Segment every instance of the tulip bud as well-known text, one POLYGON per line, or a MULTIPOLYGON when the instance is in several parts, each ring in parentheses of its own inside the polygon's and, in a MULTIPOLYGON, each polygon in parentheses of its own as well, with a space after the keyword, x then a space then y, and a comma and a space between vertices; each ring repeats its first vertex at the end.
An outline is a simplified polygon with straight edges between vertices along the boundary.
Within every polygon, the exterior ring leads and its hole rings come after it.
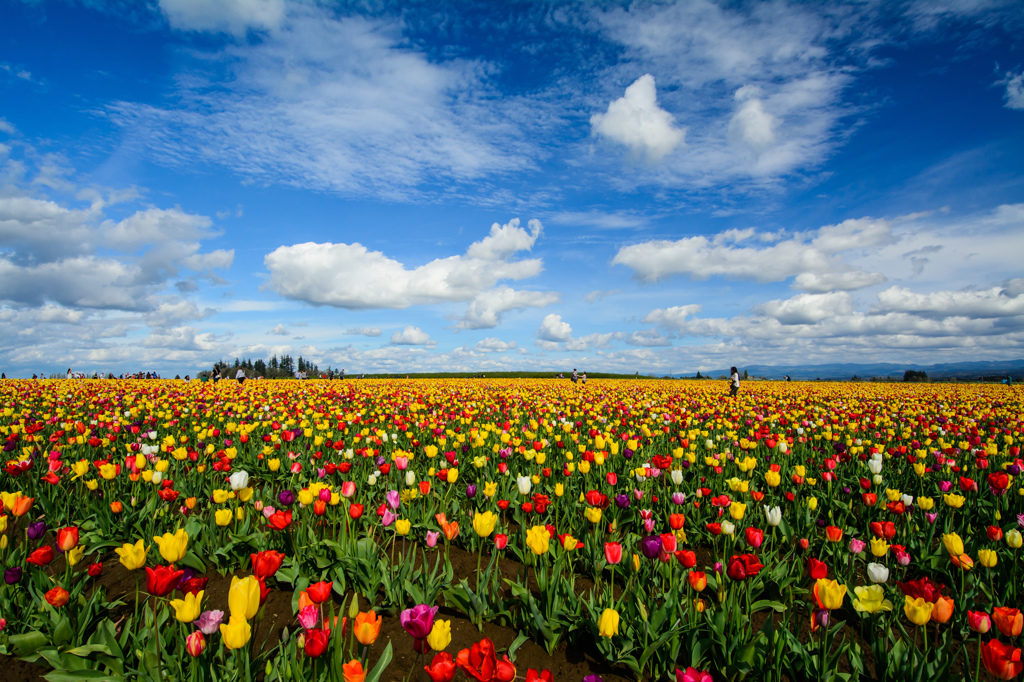
POLYGON ((189 635, 186 639, 186 651, 193 657, 199 657, 204 651, 206 647, 205 637, 201 631, 197 630, 189 635))

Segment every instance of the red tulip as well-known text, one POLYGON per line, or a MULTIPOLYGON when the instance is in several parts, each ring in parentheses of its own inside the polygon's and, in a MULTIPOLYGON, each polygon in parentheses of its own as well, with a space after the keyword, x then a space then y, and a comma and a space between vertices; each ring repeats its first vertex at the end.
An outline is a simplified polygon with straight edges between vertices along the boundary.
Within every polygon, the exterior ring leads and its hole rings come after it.
POLYGON ((813 557, 808 557, 807 565, 806 567, 808 576, 813 580, 827 578, 828 570, 827 564, 813 557))
POLYGON ((328 600, 330 596, 332 586, 332 582, 322 581, 309 586, 306 591, 310 599, 316 604, 320 604, 328 600))
POLYGON ((260 580, 264 580, 273 576, 278 570, 286 557, 284 553, 271 550, 267 550, 251 554, 252 570, 253 574, 260 580))
POLYGON ((763 567, 758 561, 756 556, 751 554, 745 554, 741 555, 735 555, 730 558, 727 570, 727 575, 733 580, 738 581, 742 581, 749 577, 756 575, 763 567))
POLYGON ((76 525, 70 527, 62 528, 57 531, 57 547, 62 551, 69 551, 78 545, 79 539, 79 529, 76 525))
POLYGON ((1003 535, 1002 529, 993 525, 987 526, 987 536, 989 540, 994 541, 998 541, 1002 539, 1003 535))
POLYGON ((48 545, 35 549, 27 558, 27 562, 40 567, 45 566, 52 562, 55 556, 55 551, 53 547, 48 545))
POLYGON ((621 562, 622 554, 622 548, 620 544, 615 542, 606 542, 604 545, 604 551, 606 560, 608 564, 615 565, 619 564, 621 562))
POLYGON ((430 665, 424 668, 432 682, 451 682, 454 677, 456 669, 456 664, 449 653, 445 652, 438 652, 434 657, 430 665))
POLYGON ((355 503, 352 503, 349 507, 349 516, 353 519, 359 519, 363 515, 364 511, 364 505, 355 503))
POLYGON ((843 531, 841 528, 834 526, 827 526, 825 529, 825 534, 828 541, 835 543, 841 542, 843 537, 843 531))
POLYGON ((917 579, 905 582, 897 582, 898 586, 904 595, 914 598, 921 598, 930 603, 935 603, 940 596, 940 592, 944 585, 940 583, 936 583, 927 577, 922 577, 917 579))
POLYGON ((675 553, 675 555, 680 564, 686 568, 693 568, 696 564, 696 555, 694 551, 690 550, 680 550, 675 553))
POLYGON ((539 672, 531 667, 530 669, 528 669, 525 682, 553 682, 552 674, 550 670, 544 669, 539 672))
POLYGON ((501 550, 505 549, 507 545, 508 539, 507 534, 496 534, 494 539, 495 547, 496 549, 501 550))
POLYGON ((306 630, 305 635, 305 652, 308 657, 316 658, 323 654, 327 647, 330 635, 330 630, 319 628, 306 630))
POLYGON ((1024 665, 1021 661, 1021 650, 1005 644, 996 639, 994 639, 982 645, 981 650, 982 660, 987 671, 998 679, 1009 680, 1014 678, 1024 670, 1024 665))
POLYGON ((160 597, 166 596, 174 590, 178 584, 184 572, 183 570, 176 570, 171 566, 158 566, 155 568, 146 567, 147 577, 147 591, 151 594, 160 597))
POLYGON ((764 531, 753 527, 749 527, 745 530, 746 540, 750 546, 756 549, 761 547, 764 539, 764 531))

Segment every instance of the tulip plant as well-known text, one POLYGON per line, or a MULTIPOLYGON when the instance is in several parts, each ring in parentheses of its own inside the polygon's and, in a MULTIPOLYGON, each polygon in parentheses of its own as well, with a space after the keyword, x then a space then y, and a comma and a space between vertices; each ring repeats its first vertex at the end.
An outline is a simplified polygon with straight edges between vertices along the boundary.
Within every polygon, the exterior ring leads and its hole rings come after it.
POLYGON ((411 647, 418 661, 404 675, 443 680, 551 680, 551 672, 516 669, 516 649, 528 638, 548 649, 592 645, 607 661, 648 680, 902 680, 1014 678, 1021 674, 1023 481, 1021 397, 999 386, 751 382, 740 397, 727 396, 712 382, 593 381, 586 387, 551 381, 374 380, 355 382, 258 382, 244 385, 143 381, 31 381, 0 380, 0 428, 5 456, 0 473, 0 652, 53 668, 49 679, 298 680, 378 681, 393 660, 393 646, 411 647), (482 631, 489 622, 519 631, 514 645, 501 651, 487 638, 452 651, 452 611, 461 613, 482 631), (265 620, 267 600, 292 604, 284 629, 265 620), (406 635, 380 649, 381 622, 396 618, 406 635))

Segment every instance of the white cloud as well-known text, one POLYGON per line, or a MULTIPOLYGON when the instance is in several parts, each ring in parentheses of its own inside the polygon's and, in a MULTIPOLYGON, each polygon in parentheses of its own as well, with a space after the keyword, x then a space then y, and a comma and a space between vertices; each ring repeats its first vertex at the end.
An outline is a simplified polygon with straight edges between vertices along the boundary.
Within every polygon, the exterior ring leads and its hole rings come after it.
POLYGON ((204 319, 217 312, 211 308, 200 309, 193 301, 175 298, 161 303, 153 310, 145 315, 145 319, 147 326, 160 328, 174 326, 186 321, 204 319))
POLYGON ((479 293, 469 305, 465 313, 456 324, 456 329, 486 329, 498 326, 504 313, 513 310, 521 310, 531 307, 542 308, 558 302, 561 298, 557 292, 539 292, 513 289, 505 285, 479 293))
POLYGON ((756 235, 749 232, 730 231, 710 239, 704 236, 688 237, 676 241, 654 240, 624 247, 618 251, 611 263, 625 265, 633 270, 635 279, 646 282, 655 282, 674 275, 685 274, 695 279, 719 276, 736 279, 749 279, 761 282, 783 281, 790 277, 807 274, 812 276, 797 280, 796 286, 819 290, 825 281, 837 287, 857 288, 884 281, 884 276, 856 270, 834 257, 839 253, 870 248, 894 242, 889 222, 866 218, 823 227, 807 235, 800 235, 768 245, 736 246, 732 242, 749 240, 756 235))
POLYGON ((287 328, 283 323, 279 323, 268 332, 273 335, 284 336, 290 335, 290 332, 287 328))
POLYGON ((1006 85, 1005 97, 1006 101, 1005 107, 1012 109, 1024 110, 1024 72, 1016 74, 1007 73, 1005 79, 999 82, 1006 85))
POLYGON ((595 290, 590 292, 585 296, 585 300, 589 303, 593 303, 598 302, 607 297, 620 293, 620 290, 595 290))
POLYGON ((687 125, 687 153, 668 156, 656 173, 632 179, 677 187, 728 186, 731 191, 744 190, 744 179, 757 186, 773 183, 773 179, 819 165, 844 138, 838 133, 841 120, 853 111, 841 99, 857 70, 847 68, 851 61, 864 68, 877 37, 869 6, 830 12, 793 3, 724 4, 707 0, 675 3, 636 3, 618 8, 594 10, 593 16, 606 37, 624 46, 623 61, 611 71, 617 77, 643 69, 654 75, 662 87, 660 107, 687 125))
POLYGON ((642 216, 629 211, 604 212, 595 210, 588 211, 564 211, 550 216, 550 221, 559 224, 595 229, 611 230, 618 229, 638 229, 644 227, 648 224, 648 219, 642 216))
MULTIPOLYGON (((407 200, 443 179, 456 183, 531 167, 534 161, 525 151, 530 145, 515 123, 537 115, 538 108, 509 97, 496 107, 486 83, 487 66, 470 60, 433 58, 417 50, 402 36, 402 23, 340 15, 318 4, 287 4, 278 28, 254 41, 224 47, 221 52, 201 55, 196 64, 210 73, 205 79, 196 72, 181 81, 175 107, 161 108, 141 103, 119 102, 108 107, 114 121, 134 131, 133 139, 145 140, 147 157, 172 165, 190 165, 200 161, 226 167, 250 180, 345 194, 407 200), (210 65, 224 66, 216 72, 210 65)), ((210 11, 222 17, 233 13, 218 6, 210 11)), ((188 7, 220 5, 197 0, 188 7)))
POLYGON ((394 332, 391 337, 390 342, 393 345, 429 345, 433 344, 429 335, 417 326, 407 325, 403 330, 394 332))
POLYGON ((928 317, 944 317, 959 316, 971 319, 1024 316, 1024 277, 1009 281, 1006 286, 977 291, 935 291, 924 293, 916 293, 904 287, 894 286, 879 293, 876 310, 884 312, 906 312, 928 317))
POLYGON ((602 349, 609 348, 612 341, 619 340, 626 335, 622 332, 610 332, 606 333, 592 333, 579 338, 570 338, 565 341, 564 346, 565 350, 570 351, 584 351, 592 349, 602 349))
MULTIPOLYGON (((765 111, 763 100, 753 97, 742 102, 730 121, 729 128, 729 135, 735 141, 746 146, 756 153, 762 152, 776 143, 776 132, 779 122, 776 117, 765 111)), ((737 91, 737 100, 743 90, 737 91)))
POLYGON ((517 344, 515 341, 507 342, 501 340, 493 337, 488 337, 475 344, 474 349, 481 352, 503 352, 517 348, 517 344))
POLYGON ((381 329, 376 327, 363 327, 361 328, 352 328, 346 329, 344 333, 347 335, 360 335, 370 337, 377 337, 381 336, 381 329))
POLYGON ((278 27, 284 16, 284 0, 159 0, 160 9, 164 12, 173 28, 184 30, 203 31, 224 31, 236 34, 244 34, 247 29, 273 29, 278 27))
POLYGON ((644 158, 648 163, 658 163, 684 142, 685 130, 676 127, 672 116, 658 106, 655 79, 649 73, 638 79, 626 89, 624 96, 610 103, 606 113, 593 115, 590 120, 594 134, 628 147, 636 156, 644 158))
POLYGON ((571 339, 572 329, 569 323, 563 321, 560 315, 554 314, 549 314, 544 317, 540 326, 537 331, 537 338, 543 341, 556 342, 566 341, 571 339))
POLYGON ((635 346, 646 347, 666 347, 672 345, 672 341, 668 337, 662 336, 655 328, 650 330, 634 331, 624 338, 625 343, 635 346))
MULTIPOLYGON (((265 257, 264 261, 271 274, 266 286, 284 297, 309 303, 351 309, 387 308, 402 309, 414 305, 454 301, 470 301, 502 280, 520 280, 536 276, 542 271, 542 261, 538 259, 511 261, 505 259, 516 251, 531 248, 541 229, 539 222, 531 221, 532 232, 523 231, 516 218, 504 226, 494 226, 489 237, 472 245, 466 255, 438 259, 411 270, 378 251, 370 251, 361 244, 307 243, 280 247, 265 257)), ((517 307, 526 307, 521 297, 517 307)))
POLYGON ((0 116, 0 131, 9 135, 15 135, 17 131, 14 125, 12 124, 4 118, 0 116))
POLYGON ((785 325, 812 324, 817 323, 835 316, 849 315, 853 312, 852 297, 846 292, 834 292, 818 294, 800 294, 786 300, 772 300, 761 304, 755 308, 756 312, 779 321, 785 325))

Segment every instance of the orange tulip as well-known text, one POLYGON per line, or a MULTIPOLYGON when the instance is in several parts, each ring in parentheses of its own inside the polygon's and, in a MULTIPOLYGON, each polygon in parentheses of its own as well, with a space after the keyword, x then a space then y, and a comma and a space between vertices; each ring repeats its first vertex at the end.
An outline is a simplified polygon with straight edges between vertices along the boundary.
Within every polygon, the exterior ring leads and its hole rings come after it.
POLYGON ((368 646, 373 644, 378 637, 382 626, 382 621, 377 615, 374 610, 364 613, 359 613, 355 618, 353 629, 353 633, 356 639, 362 644, 368 646))
POLYGON ((342 665, 343 669, 344 682, 365 682, 366 674, 360 661, 355 658, 348 663, 342 665))
POLYGON ((931 619, 938 623, 946 623, 953 616, 954 602, 952 598, 944 596, 940 596, 935 603, 935 606, 932 612, 931 619))
POLYGON ((992 619, 1001 633, 1005 636, 1010 637, 1015 637, 1021 634, 1024 623, 1024 615, 1017 609, 1003 606, 993 608, 992 619))
POLYGON ((707 582, 706 574, 704 572, 696 571, 690 571, 687 576, 690 585, 695 591, 700 592, 706 588, 707 582))
POLYGON ((34 502, 34 497, 19 496, 15 501, 11 510, 11 512, 15 517, 19 517, 23 516, 29 512, 34 502))
POLYGON ((62 607, 68 603, 70 598, 68 591, 58 586, 45 593, 45 601, 55 608, 59 608, 62 607))

